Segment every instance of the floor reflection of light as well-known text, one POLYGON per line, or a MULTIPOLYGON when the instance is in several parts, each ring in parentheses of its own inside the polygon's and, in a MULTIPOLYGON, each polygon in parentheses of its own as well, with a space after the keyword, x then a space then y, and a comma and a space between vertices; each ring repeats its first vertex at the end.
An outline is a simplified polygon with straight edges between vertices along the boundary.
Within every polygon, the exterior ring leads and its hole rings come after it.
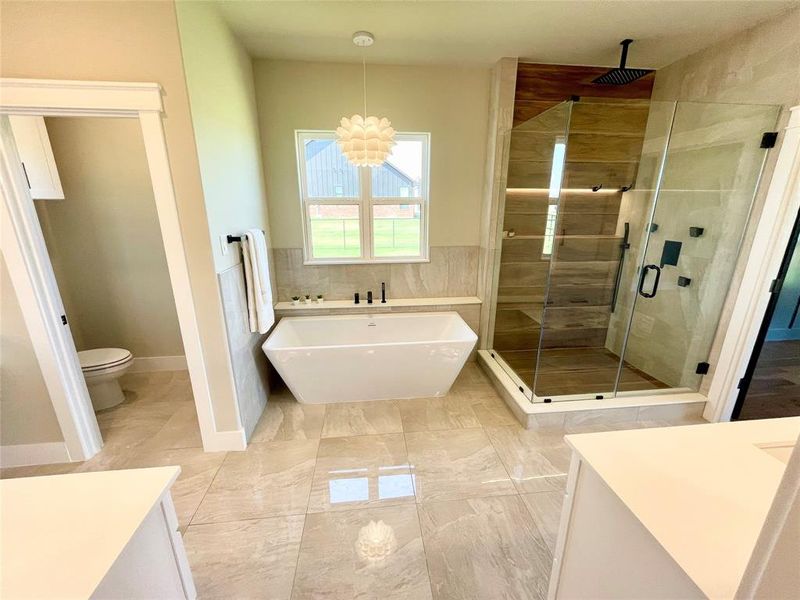
POLYGON ((396 475, 382 475, 378 477, 378 495, 379 499, 386 499, 408 497, 414 495, 412 476, 409 474, 400 474, 396 475))
POLYGON ((369 470, 366 468, 356 468, 352 469, 347 469, 331 470, 327 472, 330 474, 336 474, 359 473, 364 473, 369 470))
POLYGON ((379 562, 385 560, 396 548, 396 539, 393 528, 385 523, 382 519, 377 522, 371 521, 365 526, 360 529, 355 545, 356 551, 360 558, 368 562, 373 563, 379 562))
POLYGON ((329 492, 331 505, 346 502, 350 502, 365 501, 369 500, 369 480, 365 477, 360 478, 353 478, 333 479, 329 480, 329 492))

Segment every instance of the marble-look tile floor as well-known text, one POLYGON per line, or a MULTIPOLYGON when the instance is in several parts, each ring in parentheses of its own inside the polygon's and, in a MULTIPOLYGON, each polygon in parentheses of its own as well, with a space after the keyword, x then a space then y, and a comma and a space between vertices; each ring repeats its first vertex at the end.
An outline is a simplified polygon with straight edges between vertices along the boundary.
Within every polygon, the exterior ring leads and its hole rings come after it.
MULTIPOLYGON (((183 469, 172 491, 200 598, 339 599, 541 599, 546 593, 570 454, 562 438, 566 433, 671 424, 651 419, 633 424, 613 416, 567 421, 564 426, 527 431, 520 427, 476 364, 468 363, 446 398, 370 402, 319 406, 298 404, 286 390, 273 393, 246 452, 203 453, 186 372, 125 375, 122 382, 127 398, 124 404, 97 415, 106 445, 88 462, 2 470, 0 477, 12 477, 177 464, 183 469)), ((699 422, 689 417, 680 423, 699 422)))

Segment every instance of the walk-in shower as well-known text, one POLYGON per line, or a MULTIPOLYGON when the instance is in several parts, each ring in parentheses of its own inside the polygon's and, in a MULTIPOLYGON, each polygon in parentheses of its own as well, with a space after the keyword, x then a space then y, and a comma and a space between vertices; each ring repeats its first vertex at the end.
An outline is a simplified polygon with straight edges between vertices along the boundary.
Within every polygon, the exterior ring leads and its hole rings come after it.
POLYGON ((502 212, 502 246, 496 264, 488 341, 489 354, 532 402, 608 398, 621 395, 699 390, 730 284, 767 151, 762 134, 775 130, 778 106, 581 98, 560 104, 512 128, 504 208, 502 212))

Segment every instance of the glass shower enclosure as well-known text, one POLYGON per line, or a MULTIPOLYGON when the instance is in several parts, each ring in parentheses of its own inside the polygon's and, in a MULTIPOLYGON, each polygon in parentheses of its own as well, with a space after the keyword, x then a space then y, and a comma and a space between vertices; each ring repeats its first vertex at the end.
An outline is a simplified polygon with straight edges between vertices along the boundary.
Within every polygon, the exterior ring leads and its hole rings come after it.
POLYGON ((532 402, 608 398, 621 395, 699 390, 708 362, 766 156, 762 135, 775 128, 779 110, 777 106, 681 102, 655 102, 583 98, 560 104, 513 128, 503 216, 503 235, 489 343, 490 354, 532 402))

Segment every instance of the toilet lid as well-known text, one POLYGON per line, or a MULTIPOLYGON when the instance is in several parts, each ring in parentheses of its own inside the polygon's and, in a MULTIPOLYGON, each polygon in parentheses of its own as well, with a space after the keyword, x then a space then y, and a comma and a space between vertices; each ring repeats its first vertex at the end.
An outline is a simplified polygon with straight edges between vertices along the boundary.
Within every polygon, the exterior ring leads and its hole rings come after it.
POLYGON ((79 362, 83 371, 88 371, 109 368, 123 363, 133 358, 129 350, 118 348, 100 348, 88 350, 78 352, 79 362))

